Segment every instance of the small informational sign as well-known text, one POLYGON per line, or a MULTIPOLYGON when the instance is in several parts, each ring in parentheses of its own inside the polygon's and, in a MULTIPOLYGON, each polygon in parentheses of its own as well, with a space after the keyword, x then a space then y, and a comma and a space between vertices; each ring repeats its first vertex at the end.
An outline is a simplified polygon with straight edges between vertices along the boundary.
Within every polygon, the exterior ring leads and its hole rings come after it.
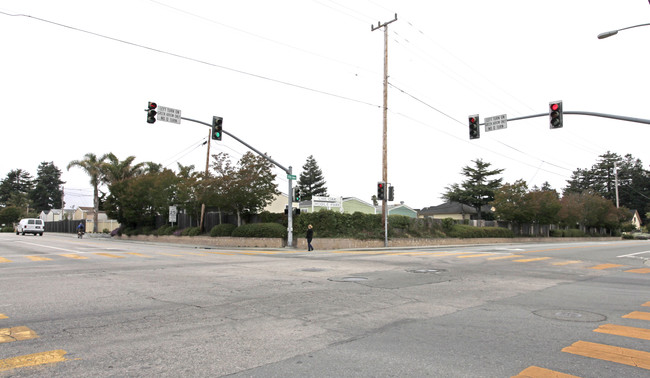
POLYGON ((181 123, 181 110, 177 109, 170 108, 162 106, 157 106, 157 111, 156 120, 167 122, 179 124, 181 123))
POLYGON ((174 223, 176 222, 177 218, 177 207, 175 206, 170 206, 169 209, 169 222, 174 223))
POLYGON ((486 117, 484 123, 485 127, 485 131, 491 131, 496 130, 503 129, 507 128, 507 115, 505 114, 501 114, 503 115, 499 115, 490 117, 486 117))
POLYGON ((292 180, 296 180, 296 175, 287 174, 287 179, 292 180))

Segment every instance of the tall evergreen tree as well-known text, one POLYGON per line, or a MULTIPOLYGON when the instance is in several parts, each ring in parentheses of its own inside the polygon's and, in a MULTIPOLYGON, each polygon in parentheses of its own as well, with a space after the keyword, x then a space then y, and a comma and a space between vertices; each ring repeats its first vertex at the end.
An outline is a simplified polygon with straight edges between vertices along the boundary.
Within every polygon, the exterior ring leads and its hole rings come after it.
POLYGON ((504 169, 499 169, 489 170, 491 163, 485 163, 481 158, 473 161, 476 167, 464 166, 461 173, 468 179, 459 184, 453 184, 445 188, 448 191, 442 195, 443 199, 456 202, 474 207, 477 212, 479 221, 482 219, 481 208, 494 200, 495 192, 501 185, 502 178, 494 179, 490 179, 491 177, 502 173, 504 169))
POLYGON ((650 207, 650 172, 643 168, 643 163, 629 154, 622 157, 618 154, 609 152, 599 156, 599 160, 589 169, 578 169, 573 172, 571 179, 567 181, 567 187, 563 189, 564 195, 572 193, 578 194, 588 190, 592 191, 611 201, 616 204, 616 175, 618 180, 619 203, 621 207, 638 210, 643 218, 650 207))
POLYGON ((35 209, 38 212, 55 208, 62 208, 63 202, 62 196, 63 192, 61 186, 64 183, 61 179, 61 170, 55 166, 53 162, 42 162, 39 166, 37 172, 37 176, 34 182, 34 187, 30 193, 30 198, 32 201, 32 205, 35 209))
POLYGON ((301 194, 302 200, 310 200, 314 196, 327 196, 326 182, 322 172, 312 154, 307 159, 306 163, 302 166, 302 171, 299 178, 298 184, 301 194))
POLYGON ((28 204, 28 195, 31 191, 33 186, 33 181, 30 173, 21 169, 15 169, 17 170, 12 170, 7 174, 6 178, 0 181, 0 205, 5 206, 14 205, 12 206, 22 207, 28 204))

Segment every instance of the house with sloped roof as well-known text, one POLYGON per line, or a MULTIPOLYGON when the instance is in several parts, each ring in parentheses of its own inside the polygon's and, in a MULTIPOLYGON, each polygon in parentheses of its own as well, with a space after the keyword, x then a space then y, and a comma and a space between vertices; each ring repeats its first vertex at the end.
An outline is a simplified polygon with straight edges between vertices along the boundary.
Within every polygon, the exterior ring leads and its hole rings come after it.
POLYGON ((638 230, 642 229, 641 228, 642 223, 641 222, 641 218, 637 210, 630 210, 630 217, 629 222, 633 224, 636 228, 638 230))
MULTIPOLYGON (((395 215, 400 215, 409 217, 414 218, 418 218, 418 212, 402 202, 399 204, 388 205, 388 216, 395 215)), ((377 213, 382 213, 381 206, 377 206, 377 213)))
MULTIPOLYGON (((421 210, 417 213, 419 218, 426 218, 441 219, 450 218, 456 220, 470 220, 477 219, 478 215, 476 209, 471 206, 452 201, 435 206, 428 207, 421 210)), ((482 209, 483 214, 494 211, 492 207, 486 204, 482 209)))

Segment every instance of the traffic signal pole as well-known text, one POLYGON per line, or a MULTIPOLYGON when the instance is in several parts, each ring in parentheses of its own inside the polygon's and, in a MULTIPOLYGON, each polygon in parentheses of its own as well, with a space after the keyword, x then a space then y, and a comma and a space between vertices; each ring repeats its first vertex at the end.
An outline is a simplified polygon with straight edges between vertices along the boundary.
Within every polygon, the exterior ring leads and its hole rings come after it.
MULTIPOLYGON (((582 115, 599 117, 619 120, 646 124, 650 124, 650 120, 646 119, 615 115, 608 114, 595 112, 577 111, 563 111, 563 114, 582 115)), ((513 121, 531 118, 540 117, 547 117, 550 113, 541 113, 532 115, 510 118, 506 121, 513 121)), ((481 125, 485 125, 482 122, 481 125)))
MULTIPOLYGON (((288 176, 292 176, 292 167, 290 166, 286 168, 268 156, 229 132, 222 129, 221 132, 231 137, 247 147, 262 157, 286 172, 288 176)), ((292 179, 288 177, 288 234, 287 247, 293 247, 293 233, 292 204, 293 200, 292 195, 292 179)), ((208 126, 212 130, 213 124, 185 117, 179 117, 184 120, 201 124, 208 126)))

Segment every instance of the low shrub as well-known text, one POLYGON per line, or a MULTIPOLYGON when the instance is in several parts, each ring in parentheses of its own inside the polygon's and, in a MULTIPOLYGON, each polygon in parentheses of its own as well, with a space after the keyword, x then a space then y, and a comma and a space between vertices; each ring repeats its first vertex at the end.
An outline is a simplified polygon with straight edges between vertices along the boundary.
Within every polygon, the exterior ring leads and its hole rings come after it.
POLYGON ((238 227, 234 225, 225 223, 227 224, 220 224, 213 227, 210 232, 210 236, 213 237, 222 237, 231 236, 236 227, 238 227))
POLYGON ((238 237, 257 237, 280 238, 287 238, 287 232, 286 228, 282 225, 275 223, 257 223, 255 224, 248 224, 240 226, 234 229, 231 236, 238 237))
POLYGON ((457 224, 458 225, 454 225, 451 231, 446 234, 450 237, 463 238, 510 238, 515 237, 511 230, 505 228, 497 227, 473 227, 473 226, 457 224))
POLYGON ((196 236, 200 235, 200 228, 198 227, 188 227, 190 228, 186 228, 181 231, 181 236, 196 236))
POLYGON ((14 232, 14 228, 11 226, 6 226, 1 229, 0 228, 0 232, 10 232, 8 233, 14 232))

